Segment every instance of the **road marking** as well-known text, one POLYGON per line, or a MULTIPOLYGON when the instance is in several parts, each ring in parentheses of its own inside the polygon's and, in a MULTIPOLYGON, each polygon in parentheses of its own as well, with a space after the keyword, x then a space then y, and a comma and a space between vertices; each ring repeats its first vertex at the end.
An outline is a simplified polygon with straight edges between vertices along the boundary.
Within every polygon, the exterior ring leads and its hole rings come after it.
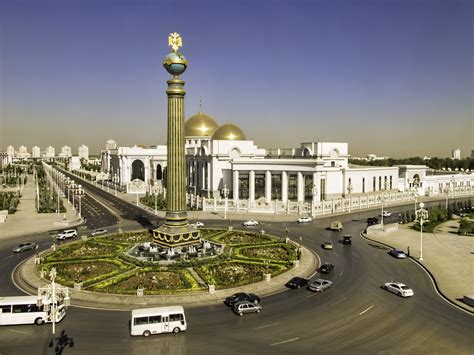
POLYGON ((344 275, 343 274, 344 269, 342 269, 340 273, 340 276, 344 275))
POLYGON ((271 327, 279 324, 277 323, 273 323, 271 324, 265 325, 258 327, 254 328, 254 330, 257 330, 266 328, 271 327))
POLYGON ((308 298, 313 297, 317 295, 319 292, 312 291, 313 293, 310 295, 306 297, 308 298))
POLYGON ((353 252, 352 254, 356 257, 359 258, 359 254, 358 256, 357 254, 353 252))
POLYGON ((31 335, 31 333, 20 331, 11 329, 7 329, 12 332, 28 335, 31 335))
POLYGON ((283 341, 279 342, 270 344, 270 346, 273 346, 282 344, 294 341, 300 339, 297 337, 295 338, 290 339, 283 341))
POLYGON ((11 255, 3 259, 4 260, 6 260, 14 256, 14 254, 11 255))
POLYGON ((371 306, 366 309, 363 311, 359 313, 359 316, 365 313, 374 307, 372 304, 371 306))
POLYGON ((333 306, 341 302, 342 302, 348 298, 346 297, 343 298, 331 304, 331 306, 333 306))

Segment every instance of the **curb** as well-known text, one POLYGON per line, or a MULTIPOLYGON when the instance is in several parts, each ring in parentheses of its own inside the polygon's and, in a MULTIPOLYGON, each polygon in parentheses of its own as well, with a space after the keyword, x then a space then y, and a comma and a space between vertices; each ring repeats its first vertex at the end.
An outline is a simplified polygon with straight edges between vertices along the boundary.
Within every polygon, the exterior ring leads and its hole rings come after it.
MULTIPOLYGON (((449 298, 441 291, 435 278, 433 274, 421 263, 415 258, 411 256, 407 257, 414 262, 426 272, 431 280, 439 296, 445 300, 446 302, 460 310, 468 313, 469 314, 474 315, 474 311, 470 310, 471 307, 463 304, 464 303, 459 304, 455 302, 449 298)), ((390 248, 395 248, 392 246, 387 244, 370 238, 365 234, 361 231, 360 236, 367 240, 383 245, 390 248)))

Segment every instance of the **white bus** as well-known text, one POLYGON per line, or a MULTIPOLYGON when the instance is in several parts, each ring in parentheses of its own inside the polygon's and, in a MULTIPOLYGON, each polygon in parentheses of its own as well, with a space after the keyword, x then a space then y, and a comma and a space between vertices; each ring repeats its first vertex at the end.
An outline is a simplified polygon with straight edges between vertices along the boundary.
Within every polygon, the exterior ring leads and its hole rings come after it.
MULTIPOLYGON (((51 311, 49 306, 37 306, 37 296, 15 296, 13 297, 0 297, 0 325, 36 324, 40 325, 46 322, 51 322, 51 311)), ((64 304, 58 304, 56 311, 56 322, 61 321, 65 315, 65 308, 64 304)))
POLYGON ((185 331, 187 329, 187 325, 183 307, 179 306, 170 306, 168 307, 163 307, 151 308, 132 310, 130 331, 132 336, 139 336, 141 335, 146 337, 152 334, 168 333, 170 332, 177 333, 181 331, 185 331))

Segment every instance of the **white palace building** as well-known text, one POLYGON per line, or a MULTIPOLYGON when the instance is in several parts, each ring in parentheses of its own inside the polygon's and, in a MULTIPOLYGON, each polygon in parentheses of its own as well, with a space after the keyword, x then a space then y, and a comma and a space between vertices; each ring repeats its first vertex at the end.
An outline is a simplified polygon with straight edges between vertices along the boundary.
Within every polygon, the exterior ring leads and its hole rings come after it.
MULTIPOLYGON (((348 163, 349 156, 348 143, 316 142, 301 143, 298 148, 270 149, 258 148, 237 125, 227 123, 219 126, 213 118, 201 112, 185 121, 188 204, 206 210, 250 211, 276 213, 321 214, 339 212, 404 201, 413 200, 416 195, 430 196, 441 195, 448 197, 474 194, 474 175, 470 173, 454 173, 428 176, 428 167, 423 165, 416 166, 412 165, 385 167, 356 166, 348 163)), ((167 149, 166 145, 150 147, 118 147, 115 141, 109 140, 101 154, 102 170, 112 183, 131 193, 165 193, 167 149)))

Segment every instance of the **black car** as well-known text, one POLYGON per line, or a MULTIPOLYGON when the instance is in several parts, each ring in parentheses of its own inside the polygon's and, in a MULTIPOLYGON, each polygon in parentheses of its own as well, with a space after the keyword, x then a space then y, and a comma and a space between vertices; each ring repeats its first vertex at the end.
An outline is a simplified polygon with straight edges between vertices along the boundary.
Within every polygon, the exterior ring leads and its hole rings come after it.
POLYGON ((342 241, 342 243, 346 245, 350 245, 352 242, 352 236, 348 235, 344 235, 342 241))
POLYGON ((238 302, 247 301, 256 304, 260 303, 260 299, 256 294, 252 293, 236 293, 231 296, 227 297, 224 301, 224 302, 227 306, 231 307, 238 302))
POLYGON ((377 217, 369 217, 367 220, 367 224, 369 225, 373 225, 378 223, 378 221, 379 221, 377 217))
POLYGON ((320 268, 320 272, 324 274, 328 274, 332 272, 334 269, 334 265, 330 263, 323 263, 320 268))
POLYGON ((289 280, 286 284, 286 287, 295 289, 307 286, 308 284, 308 280, 304 278, 300 277, 293 277, 293 278, 289 280))

